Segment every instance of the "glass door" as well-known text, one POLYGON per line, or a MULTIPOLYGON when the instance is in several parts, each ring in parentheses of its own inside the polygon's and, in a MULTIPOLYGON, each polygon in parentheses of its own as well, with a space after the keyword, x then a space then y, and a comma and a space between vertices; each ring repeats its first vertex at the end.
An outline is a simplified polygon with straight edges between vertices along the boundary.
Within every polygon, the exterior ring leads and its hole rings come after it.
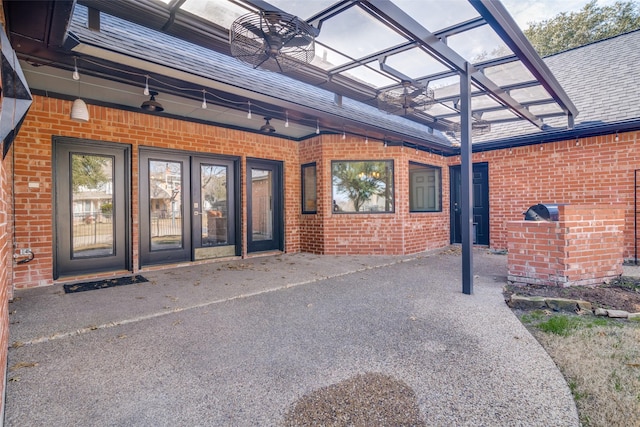
POLYGON ((96 143, 88 141, 78 142, 59 138, 55 144, 55 191, 54 195, 55 253, 54 280, 61 276, 130 269, 129 226, 128 218, 129 206, 127 197, 129 185, 129 147, 125 145, 96 143))
POLYGON ((247 160, 248 237, 247 242, 248 252, 252 252, 272 250, 283 250, 283 230, 282 185, 282 163, 262 160, 247 160))
POLYGON ((237 255, 236 246, 236 218, 234 198, 235 190, 234 186, 235 176, 234 162, 220 159, 194 157, 192 161, 192 170, 193 198, 192 203, 193 239, 194 251, 193 256, 195 260, 202 259, 237 255))
POLYGON ((235 160, 224 158, 197 156, 165 150, 142 149, 140 153, 140 264, 145 265, 189 261, 238 255, 236 223, 236 164, 235 160))
POLYGON ((168 153, 140 150, 140 265, 186 261, 191 259, 191 222, 189 181, 190 157, 168 153))

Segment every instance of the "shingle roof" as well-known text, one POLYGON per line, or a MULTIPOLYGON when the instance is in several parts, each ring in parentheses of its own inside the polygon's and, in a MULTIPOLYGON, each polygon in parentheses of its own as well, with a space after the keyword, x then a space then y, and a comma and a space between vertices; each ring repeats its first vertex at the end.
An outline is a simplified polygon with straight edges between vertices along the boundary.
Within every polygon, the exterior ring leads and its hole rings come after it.
POLYGON ((350 120, 367 124, 373 124, 394 133, 433 142, 440 145, 451 146, 450 142, 438 131, 431 133, 428 127, 404 118, 384 113, 373 107, 345 97, 340 107, 334 101, 334 93, 293 79, 285 75, 253 68, 233 58, 160 32, 105 14, 101 17, 101 28, 99 32, 87 28, 87 8, 77 5, 69 30, 83 43, 92 45, 148 61, 161 64, 215 81, 230 83, 240 88, 282 100, 292 102, 350 120))
MULTIPOLYGON (((640 103, 637 99, 640 95, 640 30, 638 30, 543 58, 547 65, 578 109, 579 114, 575 119, 575 132, 585 131, 591 128, 634 120, 640 120, 640 103)), ((523 123, 506 123, 493 126, 492 132, 484 137, 482 142, 490 142, 494 140, 526 135, 542 135, 554 130, 564 129, 567 125, 566 118, 545 119, 545 123, 552 128, 542 131, 523 123)))

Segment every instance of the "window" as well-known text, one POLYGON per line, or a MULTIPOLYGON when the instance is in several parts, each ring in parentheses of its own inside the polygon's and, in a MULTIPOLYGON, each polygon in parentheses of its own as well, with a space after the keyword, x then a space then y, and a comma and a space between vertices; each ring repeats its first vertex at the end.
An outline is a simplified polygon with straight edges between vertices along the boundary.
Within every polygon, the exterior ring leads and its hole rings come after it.
POLYGON ((409 166, 409 190, 410 212, 439 212, 442 210, 441 205, 441 170, 439 167, 410 163, 409 166))
POLYGON ((317 189, 316 185, 317 181, 317 172, 315 162, 310 164, 306 164, 302 166, 302 213, 317 213, 317 189))
POLYGON ((394 211, 393 190, 393 161, 332 161, 332 185, 333 213, 366 213, 377 212, 386 213, 394 211))

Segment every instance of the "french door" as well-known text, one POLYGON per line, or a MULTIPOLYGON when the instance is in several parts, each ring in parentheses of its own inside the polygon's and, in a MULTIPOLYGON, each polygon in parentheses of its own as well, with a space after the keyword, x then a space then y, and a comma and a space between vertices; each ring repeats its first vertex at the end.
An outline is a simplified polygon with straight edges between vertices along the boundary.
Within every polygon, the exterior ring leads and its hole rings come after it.
POLYGON ((247 159, 247 225, 248 229, 247 244, 247 252, 255 252, 273 250, 284 250, 283 221, 282 166, 280 162, 252 159, 247 159))
POLYGON ((130 256, 129 202, 130 186, 129 172, 130 168, 130 147, 123 144, 104 143, 64 138, 55 138, 54 143, 54 259, 54 279, 64 276, 131 269, 130 256))
POLYGON ((236 216, 236 200, 235 193, 236 169, 234 160, 193 156, 189 154, 146 149, 141 149, 140 154, 140 265, 168 263, 237 255, 236 216))

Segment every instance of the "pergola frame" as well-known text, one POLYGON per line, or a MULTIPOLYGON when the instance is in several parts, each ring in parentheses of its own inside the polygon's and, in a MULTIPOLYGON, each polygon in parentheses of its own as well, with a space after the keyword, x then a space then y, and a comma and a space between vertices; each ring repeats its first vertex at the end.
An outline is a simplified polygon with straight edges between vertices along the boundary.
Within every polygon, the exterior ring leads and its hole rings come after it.
MULTIPOLYGON (((542 130, 546 129, 543 118, 566 114, 570 130, 578 111, 547 67, 537 54, 502 4, 494 0, 467 0, 481 16, 432 32, 390 0, 336 0, 331 6, 309 18, 307 22, 320 31, 324 22, 352 8, 358 8, 407 40, 355 59, 337 51, 349 61, 326 70, 305 63, 288 75, 309 84, 323 87, 333 91, 340 97, 344 95, 372 105, 378 93, 396 86, 373 87, 343 74, 346 71, 365 66, 372 70, 370 63, 376 61, 383 65, 388 56, 418 48, 444 66, 445 71, 423 76, 407 76, 412 80, 426 86, 429 82, 455 76, 459 78, 459 94, 437 98, 436 102, 447 106, 446 112, 435 113, 422 111, 408 118, 427 127, 443 131, 455 129, 460 131, 460 145, 462 180, 462 272, 463 294, 473 294, 473 266, 472 247, 473 243, 472 142, 471 129, 472 119, 472 98, 485 95, 497 104, 474 110, 474 116, 506 110, 510 112, 501 118, 489 121, 493 123, 516 120, 523 120, 542 130), (488 24, 514 54, 472 64, 447 44, 447 38, 488 24), (533 76, 535 80, 501 86, 485 75, 484 69, 510 63, 518 60, 533 76), (511 91, 540 85, 550 97, 521 103, 511 95, 511 91), (545 112, 544 116, 532 113, 529 107, 555 103, 560 112, 545 112)), ((76 0, 89 8, 90 25, 99 26, 99 10, 205 46, 229 55, 227 30, 220 25, 182 11, 181 7, 187 0, 172 0, 165 6, 151 0, 123 0, 115 3, 110 0, 76 0)), ((264 0, 228 0, 248 11, 269 10, 280 10, 264 0)), ((381 66, 378 72, 397 82, 398 73, 390 73, 391 67, 381 66)), ((284 110, 291 107, 286 100, 264 99, 273 105, 284 110)), ((317 116, 331 118, 331 112, 313 112, 317 116)), ((254 98, 269 97, 265 94, 253 94, 254 98)), ((246 89, 238 88, 236 94, 242 94, 246 89)), ((339 119, 341 126, 344 130, 344 119, 339 119)))

